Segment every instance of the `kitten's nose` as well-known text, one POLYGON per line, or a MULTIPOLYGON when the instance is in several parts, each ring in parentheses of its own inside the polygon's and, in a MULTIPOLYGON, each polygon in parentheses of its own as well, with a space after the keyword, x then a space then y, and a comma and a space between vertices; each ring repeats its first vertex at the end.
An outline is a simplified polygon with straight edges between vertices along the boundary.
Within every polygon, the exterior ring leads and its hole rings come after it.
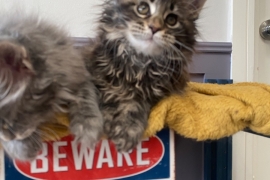
POLYGON ((160 27, 156 27, 151 25, 149 27, 151 30, 153 34, 154 34, 162 29, 160 27))

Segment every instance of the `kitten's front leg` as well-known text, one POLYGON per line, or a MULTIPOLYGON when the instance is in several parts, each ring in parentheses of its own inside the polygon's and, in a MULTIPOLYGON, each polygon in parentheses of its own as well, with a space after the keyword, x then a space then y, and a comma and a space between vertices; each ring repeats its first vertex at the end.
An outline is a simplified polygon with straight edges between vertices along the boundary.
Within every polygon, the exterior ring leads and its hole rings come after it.
POLYGON ((94 86, 91 82, 87 82, 81 87, 77 97, 78 98, 76 102, 71 103, 70 110, 70 126, 71 132, 75 135, 76 141, 86 144, 89 148, 94 148, 96 144, 100 139, 103 132, 103 118, 101 113, 99 107, 97 92, 96 88, 94 86))
POLYGON ((104 111, 105 124, 104 125, 104 130, 109 139, 113 141, 118 151, 123 152, 128 151, 136 147, 136 146, 141 140, 143 136, 145 130, 147 126, 148 117, 150 112, 150 107, 147 103, 143 102, 129 101, 121 102, 114 112, 112 118, 105 118, 111 116, 106 113, 113 113, 104 111))
POLYGON ((33 134, 26 138, 22 140, 1 141, 2 145, 4 149, 7 153, 12 159, 17 159, 23 161, 30 161, 34 160, 42 149, 42 142, 41 138, 37 133, 33 133, 33 134))

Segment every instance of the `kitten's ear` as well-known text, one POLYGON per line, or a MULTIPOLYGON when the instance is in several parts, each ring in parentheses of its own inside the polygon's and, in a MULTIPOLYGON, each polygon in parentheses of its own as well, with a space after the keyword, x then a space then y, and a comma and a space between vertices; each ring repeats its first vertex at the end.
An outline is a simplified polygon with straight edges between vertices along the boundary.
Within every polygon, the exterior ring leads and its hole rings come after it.
POLYGON ((31 72, 29 73, 34 73, 34 70, 32 65, 29 59, 28 58, 26 49, 23 47, 14 43, 7 41, 4 41, 0 42, 0 64, 4 63, 5 65, 9 65, 7 66, 1 66, 4 67, 11 67, 15 70, 19 70, 18 71, 21 69, 24 71, 31 72))
POLYGON ((201 11, 206 1, 207 0, 190 0, 192 1, 190 5, 191 5, 190 10, 191 10, 191 14, 190 15, 191 19, 196 20, 198 18, 201 11))

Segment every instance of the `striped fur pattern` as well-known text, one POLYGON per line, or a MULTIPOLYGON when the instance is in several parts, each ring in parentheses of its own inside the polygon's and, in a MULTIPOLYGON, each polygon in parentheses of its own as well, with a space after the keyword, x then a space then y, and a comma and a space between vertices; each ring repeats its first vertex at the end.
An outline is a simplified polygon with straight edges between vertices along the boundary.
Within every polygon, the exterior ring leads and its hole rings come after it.
POLYGON ((101 103, 101 108, 105 121, 104 126, 104 130, 107 135, 115 144, 119 151, 127 151, 135 147, 142 137, 144 131, 147 126, 147 121, 151 108, 161 99, 173 93, 182 93, 189 79, 188 70, 187 66, 191 59, 195 42, 195 36, 197 33, 195 22, 203 5, 206 0, 108 0, 102 6, 103 10, 99 22, 99 35, 95 45, 85 50, 85 58, 87 67, 94 77, 94 82, 100 91, 101 103))

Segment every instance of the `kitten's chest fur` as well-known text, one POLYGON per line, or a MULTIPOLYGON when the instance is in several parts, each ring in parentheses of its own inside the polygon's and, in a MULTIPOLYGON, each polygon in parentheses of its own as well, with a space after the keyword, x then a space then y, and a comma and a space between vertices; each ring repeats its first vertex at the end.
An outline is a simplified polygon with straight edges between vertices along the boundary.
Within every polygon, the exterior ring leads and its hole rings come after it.
POLYGON ((120 43, 115 46, 112 43, 107 46, 109 48, 104 48, 104 42, 103 45, 98 46, 93 52, 94 56, 91 60, 90 70, 93 74, 95 83, 100 91, 101 93, 102 102, 107 103, 135 99, 149 102, 150 104, 154 104, 165 96, 177 91, 181 89, 182 90, 186 83, 180 84, 181 70, 181 63, 177 61, 170 61, 166 56, 152 57, 141 54, 137 54, 134 50, 125 43, 120 43))

